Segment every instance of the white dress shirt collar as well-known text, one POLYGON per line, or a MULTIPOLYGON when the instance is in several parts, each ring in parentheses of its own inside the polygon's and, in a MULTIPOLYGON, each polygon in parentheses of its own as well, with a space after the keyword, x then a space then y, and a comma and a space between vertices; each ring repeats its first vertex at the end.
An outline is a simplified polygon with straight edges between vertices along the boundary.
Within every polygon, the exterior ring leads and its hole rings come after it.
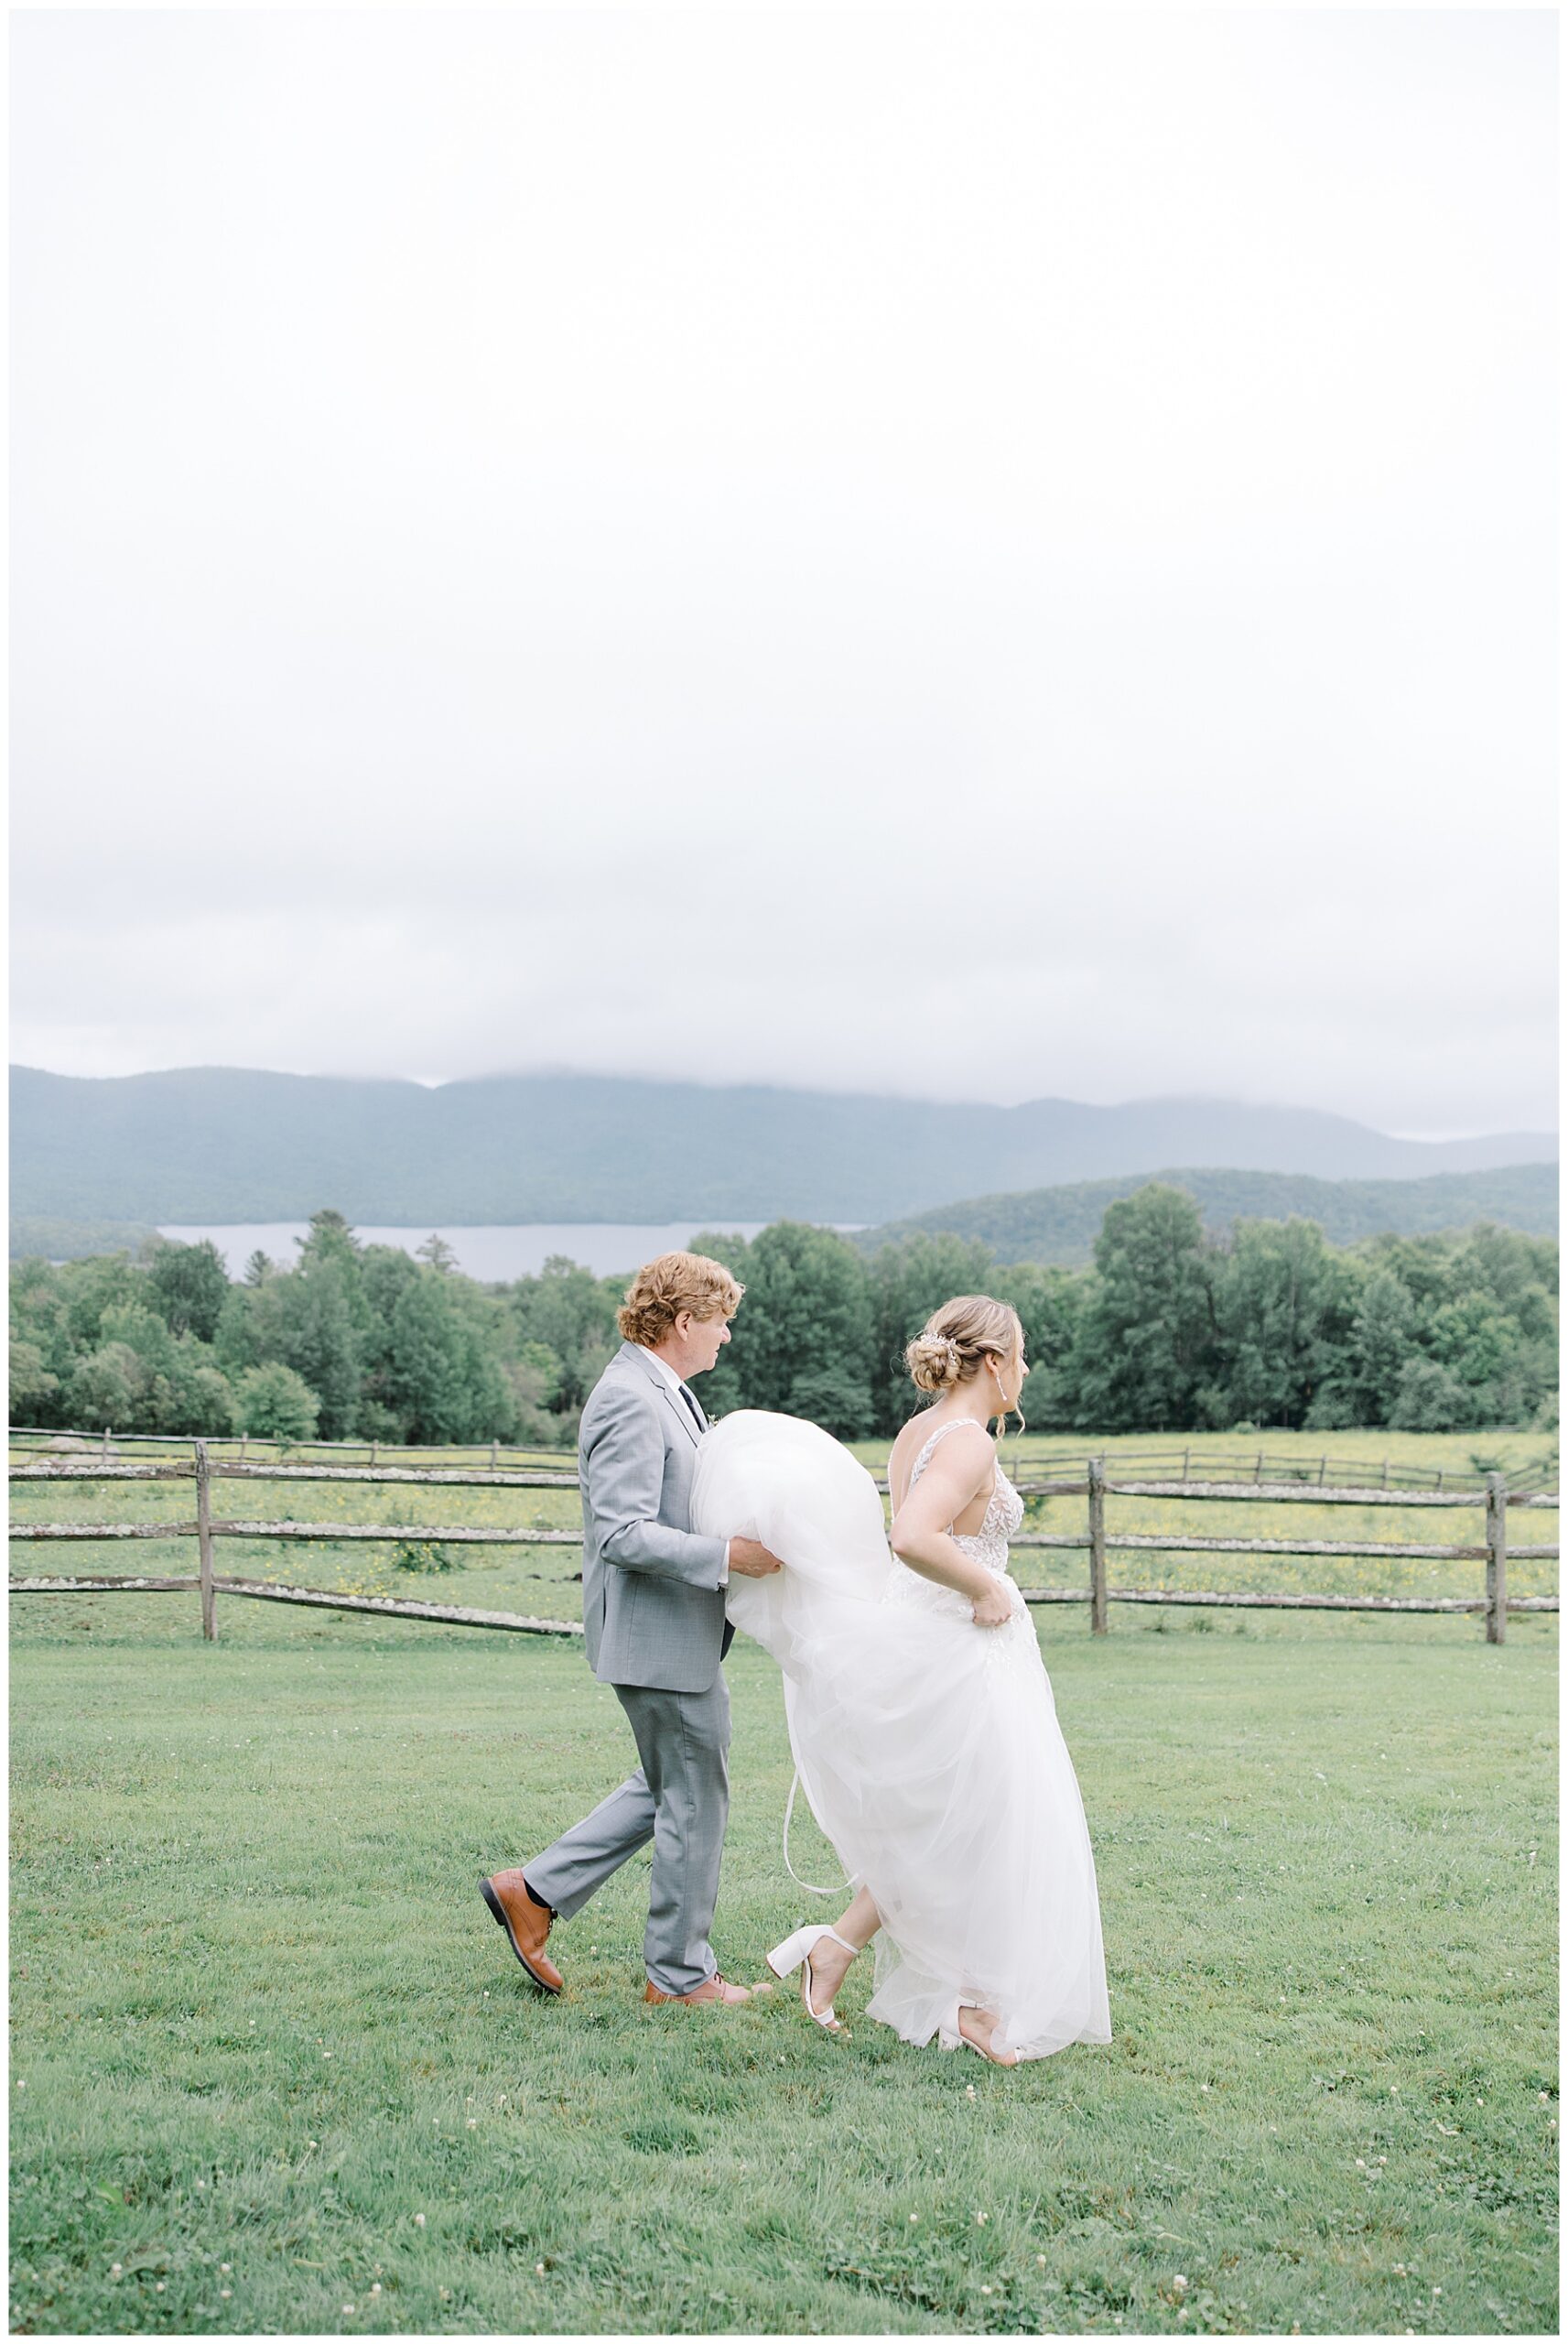
POLYGON ((665 1360, 644 1345, 636 1346, 657 1368, 677 1395, 682 1390, 682 1379, 665 1360))

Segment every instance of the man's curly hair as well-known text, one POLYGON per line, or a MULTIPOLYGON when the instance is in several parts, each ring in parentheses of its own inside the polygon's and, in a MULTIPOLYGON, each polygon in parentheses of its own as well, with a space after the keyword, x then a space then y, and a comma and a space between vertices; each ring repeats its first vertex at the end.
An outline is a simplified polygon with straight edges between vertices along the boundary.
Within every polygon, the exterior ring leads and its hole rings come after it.
POLYGON ((745 1289, 721 1264, 708 1257, 677 1251, 665 1253, 639 1269, 627 1290, 624 1302, 618 1313, 618 1326, 624 1340, 654 1350, 672 1329, 679 1314, 687 1310, 699 1319, 733 1317, 745 1289))

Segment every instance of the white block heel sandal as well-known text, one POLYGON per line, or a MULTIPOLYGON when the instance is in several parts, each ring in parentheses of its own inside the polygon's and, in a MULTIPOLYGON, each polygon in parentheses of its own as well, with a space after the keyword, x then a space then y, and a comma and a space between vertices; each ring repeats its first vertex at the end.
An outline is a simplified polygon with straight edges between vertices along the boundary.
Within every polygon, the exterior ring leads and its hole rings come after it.
POLYGON ((807 2013, 816 2024, 834 2034, 842 2030, 830 2004, 824 2013, 813 2007, 811 1952, 823 1938, 829 1938, 853 1956, 860 1950, 827 1926, 806 1925, 768 1953, 766 1957, 769 1969, 782 1980, 798 1968, 801 1972, 801 2000, 807 2013))

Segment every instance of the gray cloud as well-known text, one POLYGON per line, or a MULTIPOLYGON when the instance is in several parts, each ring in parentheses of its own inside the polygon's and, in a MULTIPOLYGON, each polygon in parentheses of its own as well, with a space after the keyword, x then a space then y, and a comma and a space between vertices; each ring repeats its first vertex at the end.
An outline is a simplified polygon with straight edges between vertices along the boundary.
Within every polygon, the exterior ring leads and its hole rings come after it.
POLYGON ((1411 1132, 1546 1123, 1552 1100, 1552 25, 1527 15, 1163 16, 650 11, 33 16, 16 24, 15 1056, 71 1072, 211 1062, 441 1077, 541 1064, 1006 1099, 1198 1090, 1319 1104, 1411 1132))

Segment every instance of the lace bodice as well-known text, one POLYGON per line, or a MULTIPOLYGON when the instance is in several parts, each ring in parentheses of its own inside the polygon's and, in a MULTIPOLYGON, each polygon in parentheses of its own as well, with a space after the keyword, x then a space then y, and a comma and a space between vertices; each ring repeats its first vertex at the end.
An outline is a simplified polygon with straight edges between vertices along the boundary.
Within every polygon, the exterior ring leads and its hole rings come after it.
MULTIPOLYGON (((997 1465, 995 1484, 979 1531, 969 1534, 950 1533, 957 1544, 1000 1579, 1009 1577, 1009 1541, 1022 1522, 1023 1501, 997 1465)), ((890 1601, 967 1622, 972 1620, 972 1604, 968 1598, 902 1564, 892 1574, 888 1591, 890 1601)), ((908 1486, 912 1491, 942 1438, 965 1419, 955 1419, 936 1428, 917 1454, 908 1486)), ((1025 1609, 1015 1590, 1015 1612, 1022 1616, 1025 1609)), ((985 1632, 1004 1638, 1011 1632, 985 1632)))
MULTIPOLYGON (((1010 1539, 1022 1525, 1024 1510, 1022 1500, 997 1463, 994 1486, 979 1530, 969 1535, 948 1531, 957 1543, 999 1576, 1008 1572, 1010 1539)), ((934 1431, 919 1451, 911 1472, 909 1487, 912 1491, 942 1438, 965 1419, 956 1419, 934 1431)))

